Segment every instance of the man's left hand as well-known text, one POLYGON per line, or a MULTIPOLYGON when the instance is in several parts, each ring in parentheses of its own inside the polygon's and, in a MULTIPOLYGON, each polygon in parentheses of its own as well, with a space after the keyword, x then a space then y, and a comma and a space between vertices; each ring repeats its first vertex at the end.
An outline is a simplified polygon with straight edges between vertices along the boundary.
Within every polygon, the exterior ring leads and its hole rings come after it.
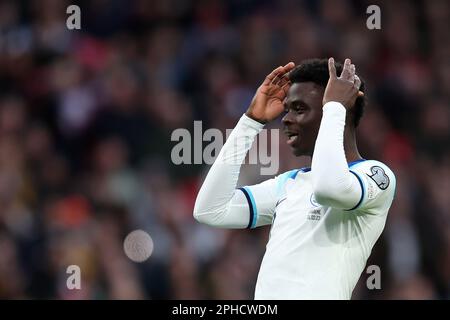
POLYGON ((341 103, 348 110, 353 107, 358 96, 362 96, 365 94, 358 90, 361 84, 361 80, 356 74, 356 69, 354 64, 352 64, 350 59, 345 60, 341 75, 337 78, 334 59, 330 58, 328 62, 329 72, 329 80, 326 87, 323 99, 323 105, 328 102, 333 101, 341 103))

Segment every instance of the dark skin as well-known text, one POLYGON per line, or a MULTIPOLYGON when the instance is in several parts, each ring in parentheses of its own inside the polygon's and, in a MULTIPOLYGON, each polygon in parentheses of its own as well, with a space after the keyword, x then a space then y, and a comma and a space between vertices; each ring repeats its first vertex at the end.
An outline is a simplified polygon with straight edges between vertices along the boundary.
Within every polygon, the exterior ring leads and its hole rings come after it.
POLYGON ((358 96, 363 94, 359 89, 360 81, 356 74, 356 69, 349 59, 345 60, 343 70, 340 76, 336 75, 334 59, 329 58, 329 71, 330 77, 326 88, 312 82, 303 82, 291 84, 286 74, 296 66, 292 62, 277 68, 270 73, 258 89, 246 114, 249 117, 262 123, 266 123, 275 119, 284 111, 287 112, 282 119, 285 133, 288 137, 288 142, 295 156, 312 156, 322 117, 322 108, 325 103, 332 101, 340 102, 347 110, 346 124, 344 132, 344 148, 347 161, 350 162, 362 159, 357 149, 355 129, 353 125, 353 116, 352 109, 358 96))

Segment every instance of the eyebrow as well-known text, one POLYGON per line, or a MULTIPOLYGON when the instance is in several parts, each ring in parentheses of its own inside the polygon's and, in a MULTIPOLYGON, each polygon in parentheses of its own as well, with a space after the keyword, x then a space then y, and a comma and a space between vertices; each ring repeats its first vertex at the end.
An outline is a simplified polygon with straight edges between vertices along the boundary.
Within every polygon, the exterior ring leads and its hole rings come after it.
POLYGON ((290 105, 297 103, 307 106, 308 106, 310 105, 303 100, 301 99, 295 99, 293 100, 286 100, 284 104, 285 106, 290 105))

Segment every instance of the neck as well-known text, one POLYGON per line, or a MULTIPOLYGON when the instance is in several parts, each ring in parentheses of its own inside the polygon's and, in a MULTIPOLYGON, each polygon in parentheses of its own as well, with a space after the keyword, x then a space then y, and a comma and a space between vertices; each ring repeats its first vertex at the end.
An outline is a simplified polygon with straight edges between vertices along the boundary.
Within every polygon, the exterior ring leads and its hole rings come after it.
POLYGON ((346 128, 344 132, 344 149, 347 162, 351 162, 362 159, 362 158, 358 150, 358 148, 356 142, 356 135, 355 128, 348 128, 346 125, 346 128))

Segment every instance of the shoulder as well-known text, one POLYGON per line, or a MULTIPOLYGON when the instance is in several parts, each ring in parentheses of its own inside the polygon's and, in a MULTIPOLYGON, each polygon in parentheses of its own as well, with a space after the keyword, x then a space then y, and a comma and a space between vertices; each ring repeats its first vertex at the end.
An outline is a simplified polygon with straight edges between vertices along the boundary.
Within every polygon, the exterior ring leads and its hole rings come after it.
POLYGON ((301 169, 293 169, 280 174, 276 176, 276 179, 279 181, 285 181, 289 179, 295 179, 295 178, 297 174, 300 170, 301 169))
POLYGON ((285 187, 287 183, 290 179, 295 179, 300 169, 293 169, 280 174, 274 178, 275 182, 275 187, 277 196, 281 196, 283 195, 285 191, 285 187))
POLYGON ((388 190, 391 186, 395 188, 396 180, 394 172, 385 164, 379 161, 375 160, 366 160, 354 164, 349 167, 350 170, 358 173, 368 177, 375 182, 376 185, 382 190, 388 190))
POLYGON ((371 207, 382 206, 387 203, 391 203, 395 194, 396 186, 396 178, 394 172, 385 164, 376 160, 364 160, 366 161, 361 161, 349 166, 350 171, 357 176, 365 193, 364 199, 368 206, 371 207))

